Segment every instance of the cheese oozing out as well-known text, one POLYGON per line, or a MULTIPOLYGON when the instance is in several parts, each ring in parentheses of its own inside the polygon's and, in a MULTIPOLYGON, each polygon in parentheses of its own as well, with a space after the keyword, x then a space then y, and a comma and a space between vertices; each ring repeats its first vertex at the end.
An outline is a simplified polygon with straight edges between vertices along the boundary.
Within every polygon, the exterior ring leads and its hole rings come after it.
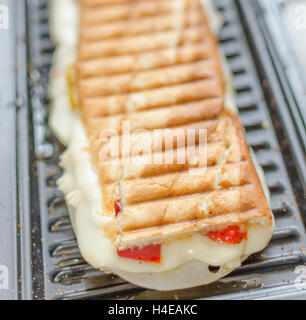
MULTIPOLYGON (((50 9, 51 33, 57 47, 54 58, 49 90, 52 103, 52 108, 50 118, 50 126, 63 144, 69 146, 61 158, 61 166, 64 170, 64 175, 58 180, 58 187, 64 194, 82 255, 93 267, 106 271, 111 271, 131 282, 144 287, 161 290, 168 290, 185 288, 210 283, 226 275, 236 268, 250 255, 263 249, 271 239, 274 226, 268 226, 255 221, 249 224, 247 232, 248 238, 235 245, 216 242, 200 234, 196 234, 189 238, 170 242, 162 245, 161 263, 148 263, 119 257, 113 245, 103 232, 103 227, 110 217, 103 216, 102 203, 102 194, 97 172, 86 149, 90 146, 79 113, 71 108, 69 96, 69 90, 66 79, 66 70, 75 61, 77 52, 79 7, 77 0, 52 0, 50 9), (209 271, 209 265, 221 267, 215 274, 209 271)), ((210 0, 202 0, 213 29, 216 33, 221 24, 220 17, 216 13, 210 0)), ((225 104, 228 109, 236 110, 229 72, 224 62, 224 72, 227 84, 225 104)), ((268 193, 262 172, 254 158, 254 163, 267 197, 268 193)))

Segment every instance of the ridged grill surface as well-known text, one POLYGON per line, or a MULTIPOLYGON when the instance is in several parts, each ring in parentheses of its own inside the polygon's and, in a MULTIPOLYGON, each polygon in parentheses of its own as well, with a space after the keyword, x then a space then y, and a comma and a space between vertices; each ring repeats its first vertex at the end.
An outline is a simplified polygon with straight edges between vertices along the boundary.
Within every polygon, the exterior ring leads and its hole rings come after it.
POLYGON ((293 267, 305 263, 305 255, 301 250, 306 247, 304 227, 295 200, 272 124, 266 103, 263 96, 261 84, 256 74, 255 67, 248 48, 243 30, 240 24, 236 7, 232 0, 215 0, 216 5, 223 14, 226 22, 220 36, 220 43, 229 63, 237 95, 236 99, 242 123, 246 131, 247 139, 264 171, 271 194, 271 204, 276 220, 276 229, 271 243, 264 251, 249 258, 242 267, 226 278, 207 286, 176 292, 159 293, 135 287, 116 277, 95 270, 86 264, 80 255, 72 230, 63 198, 55 186, 55 182, 61 173, 57 165, 59 155, 62 149, 46 125, 46 115, 48 111, 47 86, 52 53, 54 48, 49 37, 47 0, 37 0, 29 2, 29 39, 31 66, 30 73, 32 104, 35 122, 35 151, 39 161, 38 177, 40 189, 40 207, 43 254, 43 265, 45 277, 43 285, 46 299, 100 298, 171 299, 176 294, 181 298, 202 298, 242 291, 241 297, 245 297, 250 290, 293 282, 296 275, 291 272, 293 267))

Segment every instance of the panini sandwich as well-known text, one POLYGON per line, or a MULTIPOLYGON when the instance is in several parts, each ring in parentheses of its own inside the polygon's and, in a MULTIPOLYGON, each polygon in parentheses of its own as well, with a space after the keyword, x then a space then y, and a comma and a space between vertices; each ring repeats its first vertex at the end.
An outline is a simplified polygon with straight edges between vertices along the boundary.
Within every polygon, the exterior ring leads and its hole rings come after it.
POLYGON ((144 287, 162 290, 180 289, 208 283, 219 279, 239 266, 252 253, 262 250, 268 244, 273 232, 273 218, 262 173, 248 148, 235 106, 229 74, 218 47, 216 34, 220 20, 210 1, 188 0, 60 0, 53 0, 51 9, 53 37, 58 47, 55 57, 50 93, 53 104, 50 123, 54 131, 67 148, 60 161, 64 172, 57 185, 65 196, 81 252, 88 263, 104 271, 114 273, 131 282, 144 287), (61 17, 58 12, 64 12, 63 6, 70 7, 69 13, 61 17), (59 32, 61 24, 66 24, 66 32, 59 32), (217 272, 211 272, 211 266, 218 267, 217 272))

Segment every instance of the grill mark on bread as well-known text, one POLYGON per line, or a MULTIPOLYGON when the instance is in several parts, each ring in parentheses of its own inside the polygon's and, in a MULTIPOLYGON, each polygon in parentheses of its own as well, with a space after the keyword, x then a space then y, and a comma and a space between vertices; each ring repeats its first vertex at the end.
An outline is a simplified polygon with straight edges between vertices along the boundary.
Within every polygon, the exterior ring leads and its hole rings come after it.
POLYGON ((122 133, 122 129, 123 121, 131 121, 131 133, 139 129, 153 130, 156 129, 170 128, 203 120, 212 120, 217 118, 223 108, 223 98, 212 99, 203 100, 167 107, 136 112, 132 112, 128 114, 124 114, 112 115, 104 117, 91 119, 85 119, 88 127, 89 133, 92 136, 98 136, 101 130, 110 129, 115 129, 120 136, 122 133))
POLYGON ((248 185, 244 185, 223 190, 210 192, 205 192, 197 194, 172 197, 169 199, 160 199, 153 201, 149 201, 132 205, 127 205, 121 215, 123 230, 124 232, 135 231, 151 227, 163 226, 189 221, 200 220, 205 218, 229 214, 233 212, 245 212, 256 208, 256 204, 250 196, 251 193, 255 191, 254 186, 248 185), (199 209, 203 200, 207 200, 208 212, 199 209))
POLYGON ((139 1, 140 0, 79 0, 83 8, 92 7, 96 8, 97 7, 107 6, 112 5, 124 4, 131 3, 139 1))
MULTIPOLYGON (((217 173, 216 166, 210 167, 190 168, 189 170, 152 176, 144 178, 133 179, 125 181, 122 177, 122 184, 125 189, 125 204, 129 205, 152 201, 156 198, 160 200, 168 198, 175 198, 189 195, 215 191, 215 181, 217 173)), ((221 167, 222 173, 220 173, 220 184, 225 189, 237 186, 241 186, 250 183, 247 174, 249 169, 247 163, 239 163, 237 164, 228 164, 221 167)), ((116 188, 116 183, 112 183, 105 187, 109 190, 116 188)))
POLYGON ((200 27, 192 27, 180 30, 166 31, 157 33, 149 37, 146 35, 140 35, 127 38, 123 38, 103 41, 81 43, 79 47, 79 59, 84 61, 100 57, 118 56, 128 54, 148 52, 149 51, 174 47, 189 43, 198 43, 204 40, 208 32, 206 27, 198 26, 200 27))
MULTIPOLYGON (((81 3, 81 5, 84 9, 89 8, 105 7, 110 6, 123 5, 121 4, 128 5, 126 4, 141 2, 140 0, 79 0, 81 3)), ((158 3, 158 1, 166 1, 164 0, 156 0, 153 2, 158 3)), ((182 0, 176 0, 177 2, 181 1, 182 3, 182 0)), ((183 1, 186 6, 185 0, 183 0, 183 1)), ((193 4, 198 4, 195 2, 193 2, 193 4)), ((142 1, 145 2, 147 2, 147 0, 142 1)), ((171 0, 173 1, 175 0, 171 0)))
MULTIPOLYGON (((83 7, 81 11, 81 23, 83 26, 90 25, 95 25, 100 23, 104 23, 114 21, 126 20, 133 19, 141 17, 149 17, 153 16, 182 10, 179 4, 180 0, 156 0, 158 1, 147 0, 147 1, 127 3, 128 4, 119 4, 115 6, 92 7, 83 7)), ((186 10, 195 9, 199 9, 200 5, 197 0, 187 0, 184 9, 186 10)))
POLYGON ((197 26, 203 22, 203 13, 198 10, 191 10, 185 13, 183 12, 176 12, 158 16, 154 16, 147 18, 141 18, 130 20, 99 24, 92 26, 90 25, 80 30, 80 37, 81 41, 87 42, 111 39, 142 34, 146 34, 149 36, 157 32, 167 31, 184 27, 192 27, 197 26))
POLYGON ((103 77, 81 80, 79 83, 79 93, 82 99, 86 98, 99 97, 117 94, 137 92, 145 90, 174 85, 200 80, 214 78, 218 73, 218 68, 212 60, 204 60, 186 64, 182 64, 178 66, 172 66, 143 72, 126 74, 122 75, 103 77))
POLYGON ((187 144, 187 136, 188 130, 194 130, 195 136, 195 145, 198 145, 202 136, 201 134, 203 130, 207 130, 207 141, 208 143, 220 141, 220 135, 216 131, 216 127, 219 125, 218 120, 208 120, 210 121, 193 122, 187 125, 171 128, 141 132, 134 133, 129 137, 130 147, 127 151, 127 155, 122 153, 122 146, 125 140, 126 136, 112 136, 108 138, 96 140, 92 141, 92 147, 97 154, 101 149, 100 160, 103 161, 113 158, 119 158, 139 154, 140 150, 144 154, 152 152, 156 152, 156 143, 160 146, 161 151, 174 148, 174 150, 181 145, 186 146, 187 144), (112 155, 105 154, 105 150, 114 150, 113 147, 118 148, 118 152, 112 155))
MULTIPOLYGON (((123 158, 118 161, 118 159, 107 160, 99 163, 98 166, 100 173, 100 178, 103 184, 109 184, 115 182, 118 176, 118 169, 121 162, 124 162, 127 174, 124 176, 124 180, 128 180, 140 178, 146 178, 174 172, 179 172, 193 168, 201 167, 201 163, 199 159, 199 147, 196 145, 194 162, 190 163, 189 159, 191 159, 193 154, 189 156, 193 148, 182 148, 186 151, 185 155, 186 159, 184 164, 179 164, 177 159, 178 159, 177 153, 181 151, 180 149, 174 150, 173 154, 171 149, 169 156, 165 150, 161 154, 162 164, 155 164, 150 161, 149 156, 133 156, 127 159, 123 158), (173 156, 173 164, 166 164, 166 158, 167 159, 173 156)), ((208 167, 216 165, 218 159, 224 148, 224 146, 222 142, 207 144, 207 155, 208 153, 207 164, 208 167)))
POLYGON ((155 89, 149 90, 128 94, 115 95, 107 97, 95 98, 88 98, 83 100, 82 106, 85 116, 94 118, 123 113, 129 113, 144 110, 149 110, 154 108, 170 106, 180 104, 207 99, 217 98, 221 96, 224 90, 217 79, 208 79, 184 84, 176 85, 155 89))
POLYGON ((212 50, 209 39, 206 39, 200 43, 191 44, 153 51, 119 56, 115 57, 108 57, 92 59, 80 62, 77 65, 77 72, 80 79, 103 76, 104 75, 112 75, 151 70, 164 67, 168 67, 172 65, 179 65, 185 63, 189 63, 201 60, 208 59, 212 50))
POLYGON ((120 249, 124 249, 128 247, 133 247, 138 245, 145 246, 152 243, 169 242, 174 240, 189 237, 198 232, 205 233, 211 230, 221 229, 221 230, 230 225, 254 223, 266 223, 266 218, 262 211, 256 210, 247 210, 249 211, 235 213, 231 213, 224 215, 212 217, 196 221, 195 220, 178 223, 174 223, 169 225, 165 225, 143 229, 140 229, 136 231, 126 232, 121 236, 120 249))

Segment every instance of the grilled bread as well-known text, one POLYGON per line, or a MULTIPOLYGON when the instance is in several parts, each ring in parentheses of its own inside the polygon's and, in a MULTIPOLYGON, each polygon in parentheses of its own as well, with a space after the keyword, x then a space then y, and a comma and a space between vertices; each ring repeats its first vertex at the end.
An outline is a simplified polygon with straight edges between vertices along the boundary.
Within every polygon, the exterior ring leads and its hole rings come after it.
MULTIPOLYGON (((97 2, 82 0, 79 49, 76 80, 78 91, 78 102, 90 143, 92 159, 97 168, 103 195, 103 206, 106 215, 113 216, 117 223, 111 222, 105 226, 106 235, 122 248, 160 243, 232 224, 243 224, 259 219, 272 221, 269 208, 246 144, 242 127, 236 114, 226 109, 224 105, 224 81, 216 39, 209 27, 199 0, 175 1, 146 1, 126 2, 111 6, 106 5, 103 1, 97 2), (194 129, 198 150, 200 141, 199 131, 205 129, 207 133, 207 154, 209 158, 208 166, 201 167, 201 161, 168 164, 154 164, 154 129, 159 129, 158 137, 177 138, 181 130, 187 138, 187 131, 194 129), (122 127, 125 120, 131 125, 131 145, 126 155, 119 151, 111 159, 107 154, 101 155, 101 148, 112 150, 119 138, 119 146, 123 145, 122 127), (120 134, 101 141, 101 131, 113 128, 120 134), (123 68, 112 71, 112 62, 122 63, 123 68), (114 203, 120 202, 121 213, 116 214, 114 203), (151 161, 144 161, 146 151, 150 153, 151 161), (147 129, 145 133, 133 133, 141 129, 147 129), (101 69, 101 63, 109 66, 101 69), (132 61, 126 65, 125 60, 132 61)), ((161 157, 165 159, 166 145, 161 145, 161 157)), ((170 147, 178 148, 175 141, 170 147)))

